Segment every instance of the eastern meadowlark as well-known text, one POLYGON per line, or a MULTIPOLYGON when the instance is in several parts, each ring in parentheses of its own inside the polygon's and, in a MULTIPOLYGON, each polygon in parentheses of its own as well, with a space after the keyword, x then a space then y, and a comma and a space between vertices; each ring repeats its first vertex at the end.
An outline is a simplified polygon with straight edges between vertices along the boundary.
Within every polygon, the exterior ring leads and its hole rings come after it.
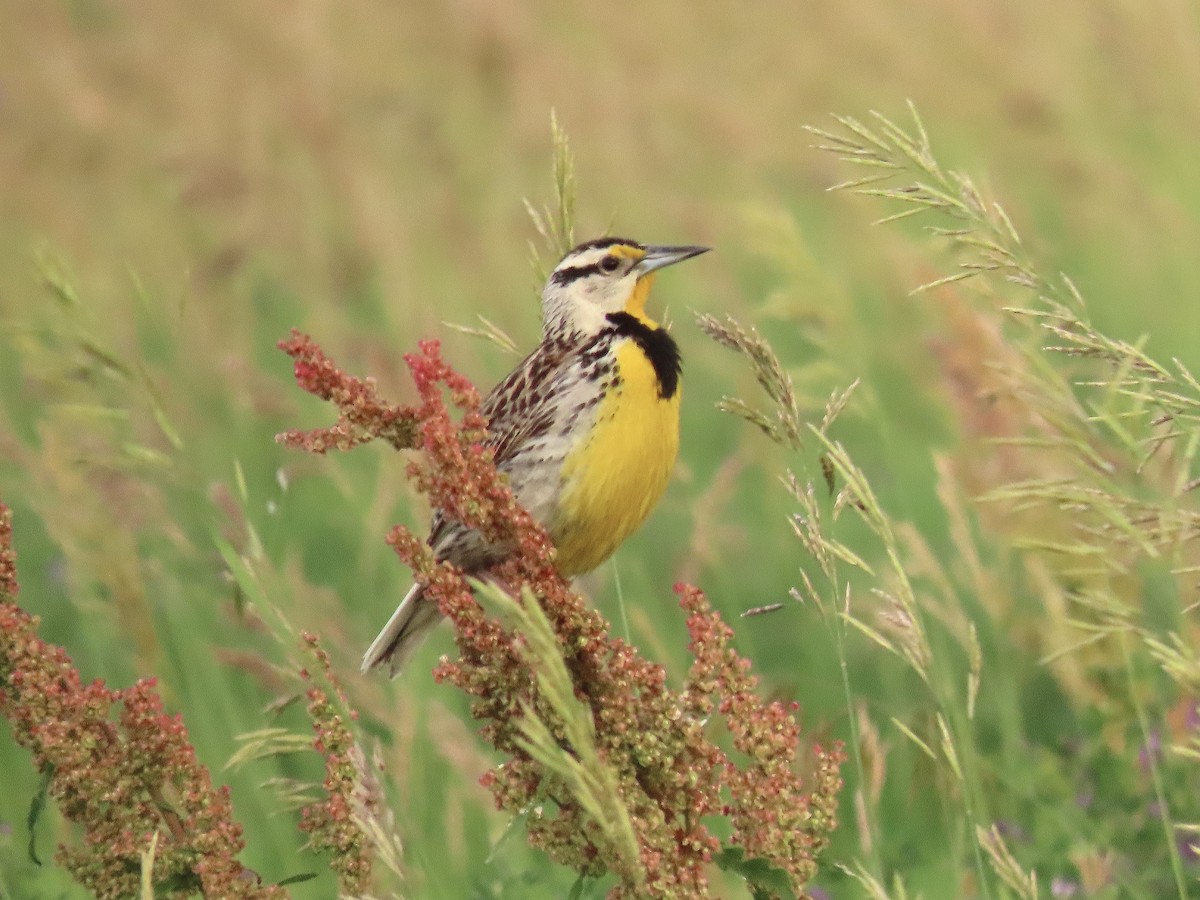
MULTIPOLYGON (((647 246, 623 238, 605 237, 578 245, 559 262, 542 291, 543 333, 540 345, 488 394, 482 405, 498 470, 506 475, 518 501, 546 527, 557 548, 556 567, 566 578, 593 570, 641 525, 664 491, 678 451, 681 361, 678 347, 669 332, 646 314, 647 297, 656 271, 707 251, 700 246, 647 246)), ((436 604, 423 598, 421 586, 415 584, 363 657, 363 672, 387 664, 393 676, 440 618, 436 604)), ((488 545, 478 533, 435 512, 429 540, 439 559, 451 561, 468 573, 479 573, 504 558, 506 548, 488 545)))

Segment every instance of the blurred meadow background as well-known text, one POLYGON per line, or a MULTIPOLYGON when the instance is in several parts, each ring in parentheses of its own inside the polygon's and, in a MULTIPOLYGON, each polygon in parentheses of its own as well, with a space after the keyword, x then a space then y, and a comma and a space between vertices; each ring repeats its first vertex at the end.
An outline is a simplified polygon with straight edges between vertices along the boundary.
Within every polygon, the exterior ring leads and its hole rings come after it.
MULTIPOLYGON (((231 784, 249 866, 271 881, 325 869, 307 850, 285 796, 322 775, 315 753, 226 763, 266 726, 308 732, 302 704, 264 709, 293 690, 294 646, 264 626, 251 601, 266 597, 293 625, 319 634, 384 761, 403 857, 404 897, 565 897, 575 879, 529 849, 476 782, 490 763, 460 696, 427 674, 451 639, 440 633, 396 683, 357 675, 361 653, 410 583, 383 537, 393 522, 425 522, 395 451, 380 445, 318 459, 279 448, 277 431, 331 422, 333 411, 297 390, 277 342, 294 326, 313 334, 346 370, 376 377, 386 397, 412 399, 400 355, 436 335, 455 365, 486 389, 518 358, 446 323, 477 327, 482 314, 527 350, 539 339, 532 227, 522 201, 552 202, 550 111, 570 138, 576 166, 578 238, 610 231, 654 243, 704 243, 717 251, 660 278, 651 310, 669 319, 686 360, 682 448, 676 479, 649 524, 582 588, 644 651, 682 678, 688 641, 670 585, 693 580, 727 617, 769 696, 798 700, 807 735, 851 743, 841 824, 813 889, 826 897, 1187 897, 1199 873, 1186 824, 1200 820, 1196 754, 1194 526, 1139 544, 1135 534, 1188 511, 1194 434, 1140 469, 1137 434, 1122 435, 1123 394, 1107 393, 1112 418, 1080 441, 1108 465, 1106 490, 1139 499, 1146 517, 1115 511, 1086 547, 1072 528, 1087 517, 1049 491, 1018 496, 1013 484, 1087 483, 1038 399, 1008 388, 1075 374, 1073 359, 1038 353, 1039 339, 999 310, 1034 302, 1001 282, 962 281, 913 295, 912 289, 955 270, 946 244, 912 220, 874 227, 896 204, 826 188, 856 175, 803 128, 875 109, 904 124, 914 102, 943 165, 970 173, 986 196, 1002 203, 1040 274, 1069 273, 1099 331, 1200 370, 1200 11, 1187 0, 834 2, 726 4, 399 3, 121 3, 104 0, 10 0, 0 11, 0 496, 13 507, 24 605, 42 617, 42 637, 65 646, 85 675, 120 685, 152 673, 220 782, 231 784), (818 505, 831 516, 817 437, 786 449, 715 405, 729 394, 758 402, 752 368, 697 328, 692 311, 733 316, 769 340, 795 385, 799 411, 819 424, 829 395, 861 381, 830 433, 872 485, 930 637, 926 671, 902 657, 904 622, 885 545, 845 508, 831 528, 877 575, 849 574, 821 604, 788 595, 815 568, 788 518, 800 509, 783 476, 815 483, 818 505), (739 619, 746 609, 780 603, 781 610, 739 619), (1098 557, 1121 571, 1078 565, 1098 557)), ((31 862, 26 817, 39 777, 0 724, 0 897, 85 897, 60 870, 31 862)), ((72 832, 51 809, 35 825, 42 860, 72 832)), ((297 898, 333 896, 329 873, 290 888, 297 898)), ((722 896, 745 896, 737 883, 717 881, 722 896)))

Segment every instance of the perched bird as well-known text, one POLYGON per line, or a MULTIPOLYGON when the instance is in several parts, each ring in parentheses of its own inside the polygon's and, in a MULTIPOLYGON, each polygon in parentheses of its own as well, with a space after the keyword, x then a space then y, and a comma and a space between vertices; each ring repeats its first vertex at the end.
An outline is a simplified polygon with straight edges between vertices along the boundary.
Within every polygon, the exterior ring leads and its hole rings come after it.
MULTIPOLYGON (((489 419, 488 438, 498 470, 506 475, 518 501, 545 527, 557 547, 556 566, 565 578, 588 572, 604 561, 641 525, 664 491, 678 452, 681 360, 678 346, 668 332, 646 314, 646 302, 656 271, 707 251, 700 246, 646 246, 624 238, 604 237, 578 245, 559 262, 542 291, 543 333, 540 345, 485 397, 480 410, 489 419)), ((414 585, 363 657, 362 671, 386 665, 394 675, 441 617, 436 604, 423 598, 421 585, 414 585)), ((429 540, 439 559, 451 561, 468 573, 479 572, 503 559, 505 548, 488 545, 479 533, 435 513, 429 540)))

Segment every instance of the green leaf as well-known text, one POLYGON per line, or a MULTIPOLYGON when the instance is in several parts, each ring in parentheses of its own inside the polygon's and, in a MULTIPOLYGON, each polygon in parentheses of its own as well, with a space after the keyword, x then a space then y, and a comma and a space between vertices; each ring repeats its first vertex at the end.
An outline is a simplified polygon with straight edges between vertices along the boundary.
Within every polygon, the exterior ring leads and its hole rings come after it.
POLYGON ((567 896, 567 900, 581 900, 586 889, 588 878, 581 874, 578 879, 573 884, 567 896))
POLYGON ((758 858, 746 858, 743 849, 738 847, 730 847, 724 849, 714 857, 714 861, 721 870, 743 877, 752 895, 756 900, 796 900, 797 896, 786 873, 766 860, 758 858))
POLYGON ((31 799, 27 820, 27 826, 29 834, 28 849, 28 855, 34 864, 40 867, 42 863, 36 854, 36 824, 45 808, 48 794, 48 790, 55 771, 53 764, 47 764, 37 791, 31 799))
POLYGON ((195 895, 202 887, 201 879, 191 870, 175 874, 154 883, 154 890, 156 894, 169 895, 176 893, 182 893, 186 896, 195 895))
POLYGON ((315 879, 319 874, 315 872, 307 872, 290 876, 278 882, 276 886, 287 886, 306 882, 315 879))

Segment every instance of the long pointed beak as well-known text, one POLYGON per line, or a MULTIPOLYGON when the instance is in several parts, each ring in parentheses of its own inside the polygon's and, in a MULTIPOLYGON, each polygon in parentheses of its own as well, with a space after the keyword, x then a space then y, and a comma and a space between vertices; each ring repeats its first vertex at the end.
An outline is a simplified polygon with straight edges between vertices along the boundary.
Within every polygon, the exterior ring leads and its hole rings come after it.
POLYGON ((711 248, 700 246, 647 246, 645 255, 636 267, 639 277, 707 252, 711 248))

